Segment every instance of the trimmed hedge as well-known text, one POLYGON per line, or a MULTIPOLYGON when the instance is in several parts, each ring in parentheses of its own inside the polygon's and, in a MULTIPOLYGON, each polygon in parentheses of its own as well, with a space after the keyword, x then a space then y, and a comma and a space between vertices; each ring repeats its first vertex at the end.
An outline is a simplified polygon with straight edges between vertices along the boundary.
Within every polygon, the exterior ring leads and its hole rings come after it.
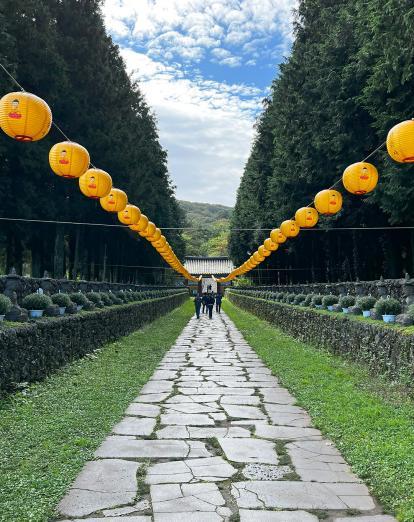
POLYGON ((347 315, 337 314, 290 305, 244 295, 240 292, 227 291, 225 296, 236 305, 260 318, 268 321, 299 340, 327 349, 333 353, 342 355, 367 365, 373 373, 384 375, 393 380, 397 380, 408 386, 414 387, 414 333, 393 327, 388 327, 379 323, 360 320, 347 315))
POLYGON ((41 319, 28 323, 0 329, 0 390, 12 390, 18 383, 27 382, 32 382, 40 380, 58 368, 93 351, 105 344, 128 334, 179 306, 189 297, 187 291, 182 291, 170 296, 135 303, 118 305, 99 310, 79 313, 75 315, 41 319))

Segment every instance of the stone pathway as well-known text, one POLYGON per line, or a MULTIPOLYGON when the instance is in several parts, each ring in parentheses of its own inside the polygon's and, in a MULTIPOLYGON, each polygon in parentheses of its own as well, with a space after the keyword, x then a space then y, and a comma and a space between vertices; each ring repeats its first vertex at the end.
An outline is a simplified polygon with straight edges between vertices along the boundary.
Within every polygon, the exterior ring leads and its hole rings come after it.
POLYGON ((226 522, 315 522, 319 520, 341 522, 393 522, 395 518, 384 515, 364 484, 353 474, 335 446, 312 427, 309 415, 295 404, 295 398, 283 388, 246 342, 227 316, 223 313, 209 321, 205 315, 199 320, 191 319, 150 380, 127 410, 125 416, 96 452, 96 460, 87 464, 59 505, 60 520, 91 522, 226 522))

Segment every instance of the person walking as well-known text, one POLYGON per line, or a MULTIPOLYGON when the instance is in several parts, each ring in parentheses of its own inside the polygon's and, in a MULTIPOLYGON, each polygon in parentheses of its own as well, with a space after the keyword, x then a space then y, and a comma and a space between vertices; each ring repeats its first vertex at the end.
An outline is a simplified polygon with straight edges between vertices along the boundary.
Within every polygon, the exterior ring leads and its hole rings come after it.
POLYGON ((207 295, 204 291, 202 298, 202 312, 203 314, 207 312, 207 295))
POLYGON ((218 293, 216 296, 215 303, 216 301, 216 312, 220 313, 221 312, 222 294, 218 293))
POLYGON ((195 311, 197 319, 201 318, 200 317, 200 311, 202 303, 202 297, 198 293, 194 299, 195 311))
POLYGON ((213 319, 212 318, 213 309, 215 301, 214 295, 213 293, 209 293, 207 297, 207 307, 208 311, 209 319, 213 319))

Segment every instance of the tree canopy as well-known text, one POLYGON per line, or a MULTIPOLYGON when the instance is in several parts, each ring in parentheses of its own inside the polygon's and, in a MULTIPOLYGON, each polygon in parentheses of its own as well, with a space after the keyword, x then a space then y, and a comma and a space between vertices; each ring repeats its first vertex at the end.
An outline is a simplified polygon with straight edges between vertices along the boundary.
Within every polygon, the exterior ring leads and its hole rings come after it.
MULTIPOLYGON (((126 191, 131 202, 135 204, 160 227, 180 227, 183 222, 183 214, 177 203, 167 168, 167 154, 160 144, 155 118, 147 104, 137 83, 129 78, 117 46, 106 33, 98 0, 4 0, 0 6, 0 60, 27 90, 41 97, 51 106, 54 119, 71 139, 87 147, 94 165, 111 173, 115 186, 126 191)), ((113 280, 154 280, 153 271, 125 268, 129 266, 152 265, 166 266, 149 245, 136 234, 124 229, 35 224, 19 224, 2 222, 0 237, 6 270, 13 266, 21 273, 24 263, 35 277, 47 270, 57 277, 67 274, 72 277, 80 276, 86 278, 109 277, 113 280)), ((87 200, 79 191, 77 181, 60 179, 53 174, 48 164, 48 151, 52 145, 65 139, 53 128, 42 141, 29 144, 15 142, 4 135, 0 141, 0 170, 3 197, 0 216, 19 218, 104 223, 116 223, 117 219, 101 210, 99 204, 87 200)), ((184 242, 178 232, 168 231, 165 235, 179 257, 184 254, 184 242)), ((17 89, 5 75, 0 74, 0 88, 3 94, 17 89)))
MULTIPOLYGON (((364 158, 384 141, 390 128, 400 121, 412 118, 414 113, 414 50, 412 43, 414 24, 414 7, 409 0, 301 0, 295 16, 294 39, 291 55, 280 66, 262 113, 257 122, 256 135, 238 192, 231 228, 275 228, 284 220, 292 217, 297 209, 310 203, 318 191, 329 187, 340 178, 345 167, 364 158)), ((381 276, 400 277, 404 271, 412 272, 414 268, 414 232, 401 230, 383 231, 333 231, 304 231, 261 264, 261 268, 280 269, 253 273, 262 282, 317 281, 354 278, 371 279, 381 276)), ((319 228, 342 227, 352 228, 414 225, 414 166, 397 164, 389 158, 384 149, 369 160, 378 167, 381 182, 373 194, 366 197, 351 196, 340 186, 345 198, 343 210, 337 217, 321 219, 319 228)), ((230 251, 234 261, 239 264, 269 235, 263 231, 234 231, 230 238, 230 251)))

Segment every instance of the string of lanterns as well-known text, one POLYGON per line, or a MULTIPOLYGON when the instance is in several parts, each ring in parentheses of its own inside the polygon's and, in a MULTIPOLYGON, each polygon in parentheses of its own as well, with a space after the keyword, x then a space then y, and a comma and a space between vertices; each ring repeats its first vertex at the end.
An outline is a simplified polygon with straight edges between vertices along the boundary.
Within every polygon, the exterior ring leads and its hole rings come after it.
MULTIPOLYGON (((91 166, 90 157, 86 148, 79 144, 71 141, 64 141, 53 145, 49 153, 49 161, 52 171, 58 176, 68 179, 78 179, 80 191, 87 197, 91 199, 99 199, 101 207, 108 212, 117 214, 119 221, 148 241, 174 270, 189 280, 195 282, 199 280, 188 272, 179 260, 160 229, 143 214, 137 206, 129 203, 127 195, 123 190, 113 187, 112 177, 105 171, 91 166)), ((7 93, 0 99, 0 127, 9 137, 22 142, 31 142, 40 140, 47 135, 53 122, 51 109, 44 100, 33 94, 23 91, 7 93)))
MULTIPOLYGON (((283 221, 280 227, 272 230, 268 239, 242 264, 225 277, 215 280, 221 283, 227 282, 254 269, 289 239, 298 236, 301 228, 311 228, 317 225, 320 215, 333 216, 341 210, 343 203, 343 197, 341 193, 333 188, 338 182, 331 187, 317 193, 313 202, 314 207, 310 205, 297 210, 293 219, 283 221)), ((392 159, 399 163, 414 163, 414 120, 406 120, 394 126, 389 132, 385 143, 388 153, 392 159)), ((348 166, 344 171, 341 180, 344 187, 349 193, 360 196, 372 192, 378 184, 378 171, 374 165, 365 161, 361 161, 348 166)), ((379 148, 368 156, 368 159, 384 145, 383 143, 379 148)))

